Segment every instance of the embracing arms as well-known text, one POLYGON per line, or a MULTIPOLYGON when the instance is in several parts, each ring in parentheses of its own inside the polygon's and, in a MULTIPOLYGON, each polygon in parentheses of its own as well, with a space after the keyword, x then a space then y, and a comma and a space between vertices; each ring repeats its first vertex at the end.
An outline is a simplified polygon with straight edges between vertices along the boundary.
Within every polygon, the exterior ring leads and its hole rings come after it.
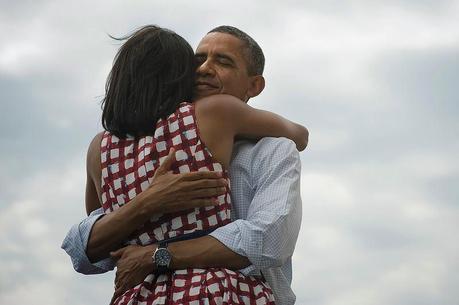
MULTIPOLYGON (((241 171, 249 171, 256 178, 253 186, 257 192, 242 210, 237 211, 239 219, 214 231, 210 236, 171 244, 169 248, 173 254, 172 268, 221 266, 232 269, 243 269, 243 273, 250 274, 258 270, 282 265, 292 255, 299 229, 301 217, 301 201, 299 192, 300 170, 299 156, 292 142, 284 139, 261 139, 249 153, 237 153, 235 162, 241 163, 230 168, 238 175, 233 180, 240 184, 241 171), (257 161, 250 165, 242 165, 241 160, 253 158, 259 156, 257 161), (274 151, 273 155, 268 151, 274 151)), ((151 258, 156 246, 152 245, 147 247, 129 246, 112 253, 118 260, 118 289, 134 286, 144 278, 144 274, 152 271, 151 258)), ((63 246, 72 258, 76 270, 85 273, 100 273, 114 268, 114 260, 108 260, 102 265, 89 263, 85 253, 89 233, 98 216, 94 215, 87 218, 79 224, 74 226, 67 236, 63 246)), ((248 151, 244 147, 254 144, 245 144, 239 151, 248 151)), ((101 209, 95 212, 101 215, 101 209)), ((118 210, 126 209, 127 205, 118 210)))
MULTIPOLYGON (((86 209, 88 214, 94 211, 98 211, 72 228, 64 241, 63 246, 69 254, 74 252, 77 256, 83 254, 88 255, 82 260, 95 262, 108 257, 110 252, 119 248, 133 231, 142 225, 156 213, 168 213, 196 207, 201 207, 218 204, 215 197, 226 192, 227 181, 221 177, 221 173, 213 172, 198 172, 179 174, 175 175, 169 172, 170 167, 174 160, 174 150, 170 151, 169 155, 157 170, 149 188, 137 196, 127 204, 109 214, 105 214, 99 210, 101 194, 100 187, 100 143, 102 134, 98 134, 92 141, 88 151, 87 164, 88 179, 86 189, 86 209), (74 246, 85 251, 75 251, 74 246)), ((71 256, 75 266, 80 266, 79 258, 71 256)), ((81 266, 81 271, 90 270, 90 266, 81 266)), ((97 269, 88 273, 98 272, 97 269)))
POLYGON ((214 129, 223 132, 231 133, 234 138, 253 139, 259 139, 263 137, 284 137, 294 141, 298 150, 303 151, 306 147, 308 143, 309 132, 306 127, 288 120, 274 113, 254 108, 248 105, 234 96, 221 94, 207 97, 195 102, 198 104, 197 108, 201 114, 199 119, 203 120, 210 121, 210 125, 214 125, 214 129))
MULTIPOLYGON (((299 155, 292 140, 267 138, 259 141, 256 145, 246 142, 238 147, 239 152, 235 157, 231 167, 233 184, 234 211, 239 219, 217 229, 207 237, 169 244, 169 249, 173 256, 171 268, 176 269, 186 268, 221 267, 238 270, 247 275, 258 274, 259 270, 263 269, 283 266, 292 256, 300 228, 301 218, 300 175, 301 169, 299 155), (234 188, 237 183, 239 190, 234 188)), ((157 247, 153 245, 148 247, 129 246, 117 252, 115 256, 119 259, 117 264, 118 268, 116 281, 119 293, 137 284, 141 278, 153 270, 151 264, 151 255, 157 247), (139 257, 146 258, 139 261, 139 257)))
POLYGON ((231 177, 233 185, 238 184, 239 190, 233 190, 233 209, 239 218, 230 223, 217 229, 208 236, 199 239, 170 244, 171 251, 174 255, 172 268, 177 269, 188 267, 210 267, 221 266, 231 269, 242 269, 253 264, 249 269, 261 269, 281 266, 293 253, 300 228, 302 213, 300 190, 301 165, 299 155, 293 142, 285 139, 270 139, 261 139, 255 146, 246 142, 238 146, 239 153, 235 156, 231 169, 233 173, 231 177), (248 259, 245 264, 231 265, 224 258, 225 253, 221 250, 231 250, 248 259), (248 178, 251 182, 249 186, 246 182, 248 178), (251 160, 250 164, 243 160, 251 160), (251 174, 241 174, 247 171, 251 174))
MULTIPOLYGON (((234 269, 238 269, 248 266, 244 272, 250 272, 256 269, 267 268, 282 265, 292 254, 298 233, 301 216, 301 201, 299 195, 299 180, 300 174, 298 153, 292 142, 284 139, 275 141, 284 144, 271 147, 260 145, 269 139, 262 139, 250 155, 245 155, 242 159, 259 159, 251 164, 251 170, 244 167, 243 171, 249 171, 251 176, 256 178, 255 185, 256 193, 247 211, 238 212, 238 220, 224 227, 219 228, 209 236, 194 240, 179 242, 170 245, 170 249, 173 254, 172 268, 219 266, 234 269), (271 151, 275 152, 270 159, 271 151)), ((137 263, 137 270, 141 272, 151 272, 151 258, 155 245, 145 247, 129 246, 113 253, 118 260, 118 271, 128 270, 130 263, 137 263), (140 256, 146 258, 145 265, 138 265, 140 256)), ((90 249, 88 237, 92 227, 92 237, 97 230, 93 224, 98 222, 105 218, 107 221, 106 226, 111 224, 107 215, 95 221, 98 216, 92 216, 77 225, 77 229, 70 232, 63 246, 68 251, 79 245, 84 251, 74 252, 74 258, 78 260, 86 255, 85 251, 90 249)), ((86 273, 104 272, 108 269, 91 270, 83 268, 80 264, 80 270, 86 273)), ((106 247, 103 257, 110 251, 118 247, 106 247)), ((126 205, 111 214, 118 213, 130 205, 126 205)), ((120 237, 115 243, 119 246, 123 241, 120 237)), ((137 213, 141 209, 133 209, 132 213, 137 213)), ((121 217, 118 219, 121 223, 126 220, 121 217)), ((126 272, 123 274, 135 274, 135 272, 126 272)), ((86 265, 90 263, 86 257, 86 265)), ((130 231, 136 228, 126 228, 130 231)), ((131 281, 132 285, 138 284, 131 281)))

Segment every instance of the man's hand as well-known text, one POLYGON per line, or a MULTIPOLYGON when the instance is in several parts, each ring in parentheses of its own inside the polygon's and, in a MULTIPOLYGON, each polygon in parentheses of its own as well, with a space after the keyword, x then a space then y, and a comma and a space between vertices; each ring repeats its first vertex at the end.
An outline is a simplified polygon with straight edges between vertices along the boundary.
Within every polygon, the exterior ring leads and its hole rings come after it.
POLYGON ((117 268, 115 280, 115 292, 113 297, 113 301, 129 289, 143 282, 147 275, 154 271, 154 262, 153 264, 152 256, 156 248, 155 245, 144 246, 130 245, 110 253, 110 254, 117 262, 117 268))
MULTIPOLYGON (((172 255, 171 269, 199 268, 218 267, 224 267, 229 269, 236 270, 247 267, 251 263, 248 259, 232 251, 219 241, 211 236, 206 236, 200 238, 177 242, 170 243, 168 248, 172 255)), ((150 274, 154 272, 155 267, 152 257, 157 246, 153 244, 148 246, 130 245, 110 253, 113 259, 117 260, 117 268, 115 280, 115 293, 112 300, 114 300, 131 288, 141 283, 150 274)))
POLYGON ((222 172, 212 172, 206 171, 177 174, 173 174, 170 170, 171 166, 175 160, 175 151, 172 147, 166 159, 156 171, 151 184, 148 189, 139 194, 137 199, 142 206, 145 207, 150 215, 157 213, 170 213, 198 207, 204 207, 219 204, 215 197, 226 193, 227 181, 222 176, 222 172))
POLYGON ((171 173, 170 169, 175 160, 175 150, 171 149, 168 156, 156 171, 150 187, 132 199, 129 203, 97 220, 92 228, 86 250, 88 258, 93 262, 106 258, 110 252, 116 249, 137 229, 150 219, 153 215, 174 212, 218 204, 216 197, 226 192, 227 183, 220 172, 195 172, 176 174, 171 173))

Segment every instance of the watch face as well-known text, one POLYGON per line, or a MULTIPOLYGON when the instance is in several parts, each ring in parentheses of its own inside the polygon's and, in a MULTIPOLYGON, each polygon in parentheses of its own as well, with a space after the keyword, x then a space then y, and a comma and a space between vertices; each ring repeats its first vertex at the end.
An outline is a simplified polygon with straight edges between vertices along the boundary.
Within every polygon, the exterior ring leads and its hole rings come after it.
POLYGON ((155 254, 155 261, 158 267, 159 266, 169 266, 170 260, 171 260, 171 256, 168 250, 164 248, 158 248, 155 254))

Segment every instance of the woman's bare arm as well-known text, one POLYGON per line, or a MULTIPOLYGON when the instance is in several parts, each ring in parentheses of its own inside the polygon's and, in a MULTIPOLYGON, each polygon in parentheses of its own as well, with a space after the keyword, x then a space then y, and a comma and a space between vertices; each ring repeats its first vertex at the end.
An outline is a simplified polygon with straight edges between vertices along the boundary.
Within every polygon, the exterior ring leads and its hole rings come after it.
POLYGON ((227 130, 232 130, 235 137, 250 138, 258 139, 265 136, 278 137, 285 137, 294 141, 299 151, 304 150, 307 146, 309 134, 308 130, 301 125, 290 121, 274 113, 254 108, 234 97, 229 95, 215 95, 198 101, 200 108, 205 108, 205 112, 212 115, 215 121, 227 130))

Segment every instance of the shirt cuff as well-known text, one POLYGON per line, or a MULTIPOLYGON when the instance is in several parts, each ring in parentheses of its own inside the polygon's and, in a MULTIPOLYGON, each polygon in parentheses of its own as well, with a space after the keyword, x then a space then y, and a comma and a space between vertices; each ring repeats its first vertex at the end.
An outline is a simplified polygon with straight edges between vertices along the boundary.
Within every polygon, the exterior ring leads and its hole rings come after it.
MULTIPOLYGON (((228 248, 234 252, 251 260, 249 256, 248 258, 245 250, 240 247, 238 240, 240 240, 241 233, 238 225, 237 224, 238 220, 237 220, 222 227, 218 228, 209 234, 211 236, 215 238, 225 245, 228 248)), ((238 271, 247 276, 261 275, 260 271, 255 265, 252 264, 238 271)))
POLYGON ((98 219, 104 215, 100 213, 97 209, 81 222, 73 226, 67 234, 62 244, 61 248, 65 250, 70 257, 75 271, 85 274, 97 274, 106 272, 114 269, 115 265, 115 261, 110 257, 92 264, 86 254, 86 249, 91 231, 94 224, 98 219))

